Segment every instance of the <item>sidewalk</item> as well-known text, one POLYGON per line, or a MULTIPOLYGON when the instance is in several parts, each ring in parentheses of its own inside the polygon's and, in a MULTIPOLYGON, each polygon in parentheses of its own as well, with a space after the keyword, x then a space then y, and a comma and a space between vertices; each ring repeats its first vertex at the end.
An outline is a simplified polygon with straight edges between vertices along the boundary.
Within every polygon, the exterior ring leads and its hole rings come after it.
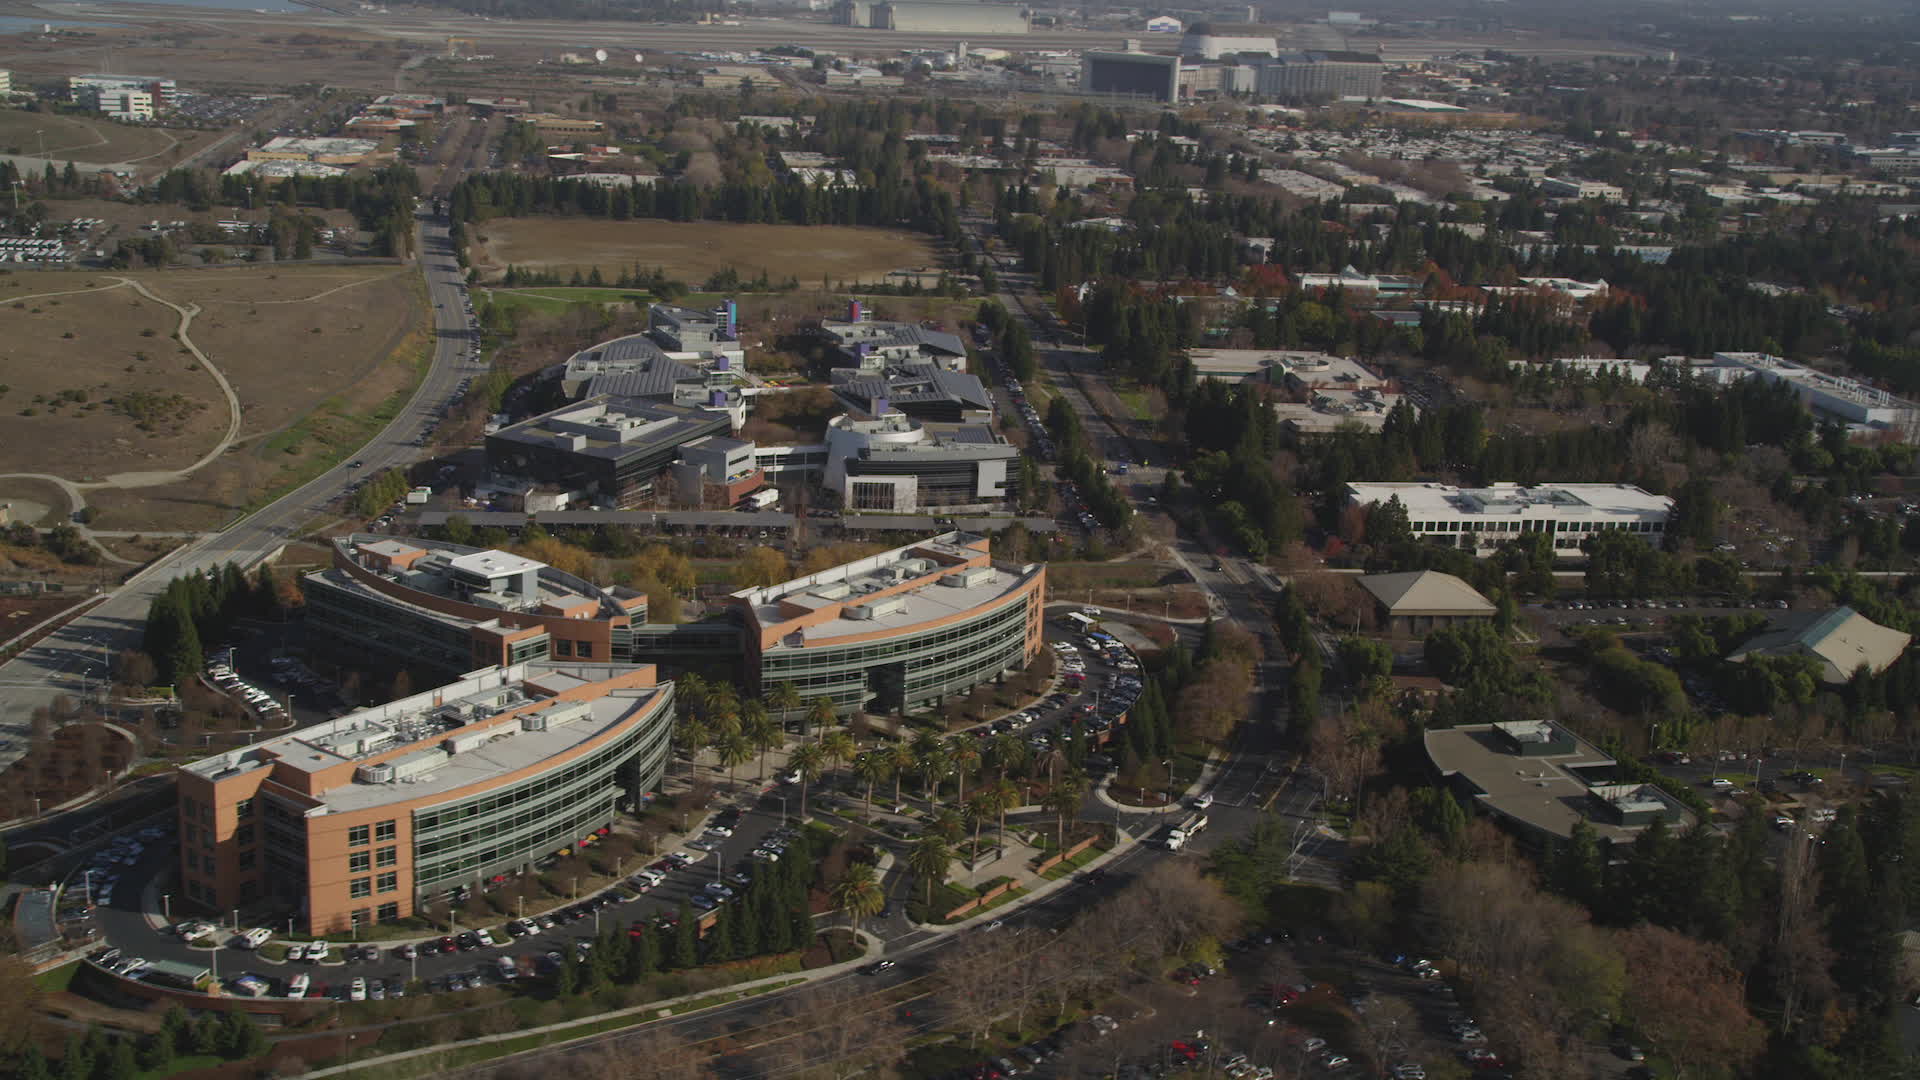
POLYGON ((1209 790, 1222 768, 1217 754, 1210 754, 1194 784, 1178 794, 1172 801, 1162 806, 1152 807, 1133 806, 1117 802, 1107 792, 1112 779, 1111 775, 1105 778, 1094 788, 1094 796, 1107 808, 1117 813, 1144 815, 1156 815, 1180 812, 1185 809, 1183 801, 1196 790, 1205 791, 1209 790))
MULTIPOLYGON (((860 957, 795 974, 782 974, 703 992, 689 994, 589 1016, 556 1024, 464 1040, 454 1043, 356 1060, 350 1063, 304 1073, 305 1077, 325 1077, 437 1055, 458 1048, 488 1045, 603 1023, 610 1019, 656 1013, 655 1020, 676 1016, 676 1007, 683 1004, 724 995, 734 995, 736 1001, 755 990, 793 982, 810 983, 850 972, 878 958, 885 949, 874 934, 863 933, 867 946, 860 957)), ((599 1038, 606 1033, 597 1031, 542 1045, 539 1050, 548 1051, 586 1043, 599 1038)))

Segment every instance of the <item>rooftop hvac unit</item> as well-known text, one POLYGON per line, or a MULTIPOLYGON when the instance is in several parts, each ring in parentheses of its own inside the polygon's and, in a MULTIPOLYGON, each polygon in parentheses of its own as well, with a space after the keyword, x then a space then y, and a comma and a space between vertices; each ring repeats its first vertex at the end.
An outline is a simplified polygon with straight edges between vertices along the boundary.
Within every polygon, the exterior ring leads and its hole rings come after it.
POLYGON ((485 743, 491 737, 492 732, 483 730, 462 732, 451 736, 443 742, 442 746, 449 754, 457 754, 470 751, 485 743))
POLYGON ((992 567, 980 566, 956 571, 943 575, 940 579, 940 584, 948 587, 965 588, 986 584, 991 581, 993 574, 992 567))
POLYGON ((823 583, 811 590, 816 595, 824 599, 843 599, 851 594, 851 587, 844 581, 823 583))
POLYGON ((361 765, 356 771, 356 781, 361 783, 374 784, 392 783, 395 778, 395 770, 391 764, 383 763, 361 765))
POLYGON ((932 561, 924 558, 908 558, 900 561, 897 565, 903 572, 916 576, 931 572, 934 568, 932 561))
POLYGON ((907 605, 905 597, 888 597, 862 604, 850 605, 843 609, 843 616, 852 620, 869 620, 904 611, 907 605))

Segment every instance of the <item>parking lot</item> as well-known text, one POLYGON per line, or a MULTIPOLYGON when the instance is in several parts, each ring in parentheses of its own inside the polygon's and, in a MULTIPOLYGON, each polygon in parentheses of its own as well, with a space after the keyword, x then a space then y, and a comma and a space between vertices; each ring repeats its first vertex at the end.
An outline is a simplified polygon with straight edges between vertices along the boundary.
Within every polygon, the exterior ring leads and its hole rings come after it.
POLYGON ((285 963, 272 963, 254 950, 279 936, 279 926, 249 926, 243 914, 224 928, 189 918, 167 930, 153 929, 139 904, 146 885, 176 859, 171 830, 155 828, 115 842, 74 875, 62 897, 62 908, 75 919, 94 918, 108 941, 91 959, 100 967, 123 977, 141 978, 145 965, 158 958, 207 965, 212 949, 193 947, 180 929, 203 942, 219 942, 217 969, 230 992, 246 996, 361 998, 379 1000, 413 985, 415 992, 450 993, 549 973, 567 952, 584 953, 601 932, 624 926, 631 934, 671 931, 683 902, 698 914, 736 900, 758 872, 782 858, 807 856, 796 826, 782 823, 783 808, 770 798, 765 806, 730 806, 713 813, 703 834, 672 853, 629 866, 625 881, 549 911, 406 943, 376 944, 331 939, 310 958, 308 944, 300 941, 285 963))

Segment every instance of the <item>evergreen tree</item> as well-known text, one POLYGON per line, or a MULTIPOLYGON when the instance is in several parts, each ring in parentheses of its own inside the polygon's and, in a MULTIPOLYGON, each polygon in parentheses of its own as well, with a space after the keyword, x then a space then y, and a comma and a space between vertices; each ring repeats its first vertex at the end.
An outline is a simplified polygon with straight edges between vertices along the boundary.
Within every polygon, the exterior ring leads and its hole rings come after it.
POLYGON ((663 967, 670 970, 681 970, 698 965, 698 943, 697 918, 689 905, 683 902, 678 909, 678 922, 673 932, 672 939, 664 958, 663 967))
POLYGON ((111 1043, 107 1052, 96 1065, 95 1072, 96 1080, 134 1080, 140 1071, 133 1042, 126 1038, 115 1038, 111 1043))
POLYGON ((705 963, 712 964, 725 962, 736 958, 736 927, 739 917, 738 905, 726 904, 720 909, 718 918, 702 942, 705 963))

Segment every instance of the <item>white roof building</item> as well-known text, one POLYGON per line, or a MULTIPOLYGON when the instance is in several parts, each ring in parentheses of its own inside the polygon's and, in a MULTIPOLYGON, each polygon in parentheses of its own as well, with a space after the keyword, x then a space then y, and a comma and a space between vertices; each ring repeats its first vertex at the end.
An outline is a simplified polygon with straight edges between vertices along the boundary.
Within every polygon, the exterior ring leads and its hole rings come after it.
POLYGON ((1531 533, 1551 533, 1557 554, 1565 558, 1580 558, 1580 542, 1602 531, 1624 531, 1656 544, 1663 537, 1674 500, 1625 484, 1544 484, 1531 486, 1509 483, 1473 488, 1420 482, 1349 483, 1348 496, 1362 506, 1397 499, 1406 509, 1414 537, 1487 555, 1504 542, 1531 533))

